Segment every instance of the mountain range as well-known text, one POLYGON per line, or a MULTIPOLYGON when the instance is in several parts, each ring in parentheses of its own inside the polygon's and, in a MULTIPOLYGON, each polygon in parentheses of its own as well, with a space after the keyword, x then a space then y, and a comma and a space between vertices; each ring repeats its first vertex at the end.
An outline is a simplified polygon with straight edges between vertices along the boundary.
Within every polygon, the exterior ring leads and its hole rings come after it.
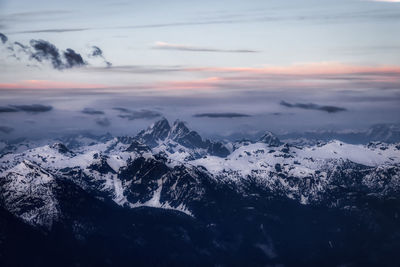
POLYGON ((352 144, 337 140, 327 140, 320 142, 284 142, 271 132, 265 132, 258 140, 215 141, 202 138, 197 132, 190 130, 184 122, 177 120, 171 125, 168 120, 162 119, 134 136, 78 136, 36 144, 24 141, 6 145, 0 157, 0 260, 1 266, 16 265, 48 266, 95 265, 130 266, 134 265, 255 266, 277 265, 288 266, 395 266, 400 264, 397 254, 400 249, 400 144, 389 138, 387 132, 377 130, 370 133, 389 142, 377 141, 366 144, 352 144))

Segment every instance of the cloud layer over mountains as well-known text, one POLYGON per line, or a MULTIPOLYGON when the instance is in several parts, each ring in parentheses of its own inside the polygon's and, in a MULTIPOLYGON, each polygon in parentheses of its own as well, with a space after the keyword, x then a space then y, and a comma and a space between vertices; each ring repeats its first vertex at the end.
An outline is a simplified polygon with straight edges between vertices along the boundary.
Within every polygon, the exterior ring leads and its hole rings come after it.
POLYGON ((296 104, 289 103, 285 101, 281 101, 280 104, 281 105, 290 108, 297 108, 311 110, 315 110, 322 111, 330 113, 335 113, 343 111, 347 111, 347 109, 345 108, 335 106, 317 105, 319 104, 309 103, 294 103, 296 104))

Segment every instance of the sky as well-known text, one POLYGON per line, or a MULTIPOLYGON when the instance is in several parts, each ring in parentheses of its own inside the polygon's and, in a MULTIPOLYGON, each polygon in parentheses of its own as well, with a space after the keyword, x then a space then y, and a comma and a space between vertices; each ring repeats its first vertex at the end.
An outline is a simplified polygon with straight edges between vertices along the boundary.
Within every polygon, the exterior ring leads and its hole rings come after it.
POLYGON ((186 121, 190 127, 205 135, 228 135, 238 132, 245 134, 265 130, 278 132, 333 129, 361 129, 377 123, 400 123, 400 117, 400 22, 400 1, 327 0, 265 1, 204 0, 200 1, 114 1, 0 0, 0 139, 11 139, 21 137, 43 137, 83 131, 121 135, 132 134, 161 117, 186 121))

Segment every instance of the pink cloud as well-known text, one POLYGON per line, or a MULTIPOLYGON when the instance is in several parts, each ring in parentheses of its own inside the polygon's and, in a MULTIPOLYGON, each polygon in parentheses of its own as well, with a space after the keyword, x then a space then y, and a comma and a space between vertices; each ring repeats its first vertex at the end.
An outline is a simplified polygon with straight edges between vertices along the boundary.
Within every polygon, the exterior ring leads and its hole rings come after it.
POLYGON ((110 86, 102 84, 61 81, 37 80, 26 80, 13 83, 0 83, 0 89, 103 89, 127 91, 139 90, 143 93, 149 93, 153 91, 162 91, 166 92, 186 90, 192 92, 197 91, 225 89, 228 90, 276 90, 293 88, 314 89, 377 89, 381 88, 390 89, 400 88, 400 66, 364 66, 339 63, 325 62, 321 63, 311 63, 282 66, 244 67, 206 67, 181 69, 181 71, 190 73, 194 75, 209 75, 209 77, 200 79, 180 80, 167 81, 163 80, 154 80, 147 83, 134 83, 132 79, 124 80, 124 84, 114 84, 110 86))
POLYGON ((210 78, 192 80, 180 81, 175 81, 163 82, 155 84, 154 87, 158 89, 172 89, 176 90, 183 89, 205 89, 216 88, 218 83, 224 79, 220 77, 208 77, 210 78))
POLYGON ((288 66, 269 66, 254 68, 256 67, 216 67, 194 68, 187 69, 187 71, 221 72, 247 73, 258 74, 290 75, 327 75, 350 74, 361 74, 365 73, 372 74, 383 74, 385 73, 400 74, 400 66, 364 66, 330 62, 317 62, 313 63, 296 64, 288 66))
POLYGON ((106 88, 106 86, 101 84, 78 83, 72 82, 57 81, 43 80, 23 80, 25 81, 20 81, 13 83, 0 83, 0 89, 89 89, 102 88, 106 88))

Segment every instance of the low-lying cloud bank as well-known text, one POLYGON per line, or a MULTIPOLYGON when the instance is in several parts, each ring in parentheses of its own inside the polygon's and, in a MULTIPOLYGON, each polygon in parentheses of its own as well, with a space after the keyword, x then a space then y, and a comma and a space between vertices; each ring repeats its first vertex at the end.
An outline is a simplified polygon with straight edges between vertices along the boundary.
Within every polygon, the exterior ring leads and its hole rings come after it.
POLYGON ((98 110, 91 108, 84 108, 81 112, 85 114, 92 115, 100 115, 104 114, 104 112, 100 110, 98 110))
POLYGON ((251 115, 240 113, 199 113, 201 114, 197 114, 193 115, 193 117, 202 118, 202 117, 213 118, 234 118, 247 117, 251 117, 251 115))
POLYGON ((0 126, 0 132, 7 134, 12 133, 10 132, 14 131, 14 128, 5 126, 0 126))
POLYGON ((21 112, 21 111, 34 113, 45 112, 51 111, 53 108, 52 106, 43 105, 39 104, 33 104, 31 105, 14 105, 4 106, 0 106, 0 113, 15 112, 21 112))
POLYGON ((286 102, 287 101, 282 101, 281 100, 280 105, 290 108, 297 108, 311 110, 315 110, 322 111, 330 113, 335 113, 343 111, 347 111, 347 109, 342 107, 332 106, 319 105, 312 103, 294 103, 294 104, 286 102))
POLYGON ((159 117, 163 116, 162 115, 160 112, 149 110, 144 109, 137 111, 132 110, 120 107, 116 107, 112 109, 122 112, 118 116, 118 117, 130 120, 143 119, 153 119, 159 117))
POLYGON ((96 124, 97 124, 103 127, 107 127, 111 125, 111 123, 109 119, 107 118, 99 118, 95 120, 96 124))

